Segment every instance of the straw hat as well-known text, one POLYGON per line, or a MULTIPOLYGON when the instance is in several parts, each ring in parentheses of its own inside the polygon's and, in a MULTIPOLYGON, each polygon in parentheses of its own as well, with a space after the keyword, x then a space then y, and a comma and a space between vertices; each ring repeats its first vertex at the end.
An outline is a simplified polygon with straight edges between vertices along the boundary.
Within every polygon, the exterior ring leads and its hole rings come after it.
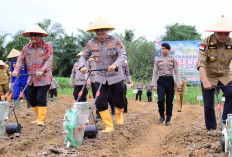
POLYGON ((115 27, 107 21, 100 16, 90 25, 90 27, 85 31, 87 32, 94 33, 96 29, 108 29, 110 31, 115 29, 115 27))
POLYGON ((21 53, 21 52, 13 48, 7 57, 8 58, 18 57, 21 53))
POLYGON ((6 66, 6 65, 1 59, 0 61, 0 65, 2 65, 6 66))
POLYGON ((209 32, 232 32, 232 24, 228 19, 224 17, 224 14, 222 17, 213 24, 204 31, 209 32))
POLYGON ((30 37, 30 33, 41 33, 42 34, 42 38, 43 37, 49 36, 41 27, 36 24, 29 29, 23 33, 21 34, 26 37, 30 37))
POLYGON ((82 51, 76 55, 76 57, 80 57, 82 55, 83 51, 82 51))

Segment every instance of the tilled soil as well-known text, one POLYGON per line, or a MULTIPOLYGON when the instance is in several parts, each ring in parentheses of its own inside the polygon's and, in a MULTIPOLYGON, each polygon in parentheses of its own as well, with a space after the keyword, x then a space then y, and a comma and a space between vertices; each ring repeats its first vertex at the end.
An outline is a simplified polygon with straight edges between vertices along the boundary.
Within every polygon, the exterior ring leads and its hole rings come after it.
MULTIPOLYGON (((102 133, 99 131, 98 137, 94 139, 85 139, 80 147, 72 148, 67 148, 63 143, 64 139, 62 133, 63 122, 62 120, 66 110, 72 106, 74 101, 73 96, 65 95, 61 95, 57 102, 48 102, 48 107, 46 125, 42 127, 30 123, 36 119, 36 117, 32 109, 27 109, 25 103, 21 103, 21 109, 16 112, 19 121, 23 127, 21 135, 16 134, 11 136, 5 134, 4 136, 0 137, 0 156, 4 157, 15 156, 46 156, 50 157, 61 156, 78 156, 82 157, 89 156, 105 157, 112 156, 112 157, 117 156, 121 157, 128 156, 139 156, 154 157, 167 156, 180 157, 192 156, 221 157, 227 155, 221 151, 221 134, 219 120, 218 121, 218 128, 216 137, 207 136, 207 130, 205 129, 204 120, 203 107, 198 105, 184 105, 182 112, 177 112, 176 105, 174 105, 173 114, 171 121, 173 125, 167 126, 157 123, 159 117, 157 105, 155 102, 151 103, 147 102, 140 102, 132 100, 129 100, 129 109, 128 113, 124 115, 125 124, 122 126, 118 126, 114 115, 113 118, 115 131, 110 133, 102 133)), ((15 123, 13 113, 7 123, 15 123)), ((104 129, 104 124, 100 122, 97 124, 100 129, 104 129)), ((93 102, 90 98, 88 102, 93 102)))

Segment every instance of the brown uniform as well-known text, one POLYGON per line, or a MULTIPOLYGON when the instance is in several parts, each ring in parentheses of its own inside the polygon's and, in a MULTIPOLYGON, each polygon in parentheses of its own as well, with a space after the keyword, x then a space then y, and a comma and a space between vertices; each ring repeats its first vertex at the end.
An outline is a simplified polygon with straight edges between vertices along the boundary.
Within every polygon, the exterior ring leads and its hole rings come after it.
POLYGON ((9 91, 10 74, 10 73, 7 67, 5 66, 1 66, 4 68, 0 68, 0 96, 4 95, 4 90, 5 92, 5 93, 9 91))
POLYGON ((183 102, 184 88, 186 85, 185 81, 184 80, 183 78, 182 80, 182 84, 181 89, 177 90, 177 86, 176 88, 177 84, 176 86, 176 80, 174 86, 177 102, 178 106, 178 111, 181 111, 182 109, 183 102))
MULTIPOLYGON (((212 34, 204 39, 201 44, 199 50, 198 60, 197 64, 197 68, 204 67, 206 70, 206 74, 209 81, 212 86, 223 85, 227 86, 222 88, 221 88, 226 98, 223 111, 223 117, 222 115, 223 120, 226 120, 227 116, 227 114, 232 113, 232 88, 225 85, 232 85, 232 74, 230 70, 230 65, 232 58, 232 40, 229 36, 229 39, 224 43, 218 43, 216 38, 214 34, 212 34)), ((214 106, 214 88, 210 90, 206 90, 202 87, 203 98, 204 104, 204 108, 206 127, 209 130, 216 130, 217 126, 215 113, 214 106)))

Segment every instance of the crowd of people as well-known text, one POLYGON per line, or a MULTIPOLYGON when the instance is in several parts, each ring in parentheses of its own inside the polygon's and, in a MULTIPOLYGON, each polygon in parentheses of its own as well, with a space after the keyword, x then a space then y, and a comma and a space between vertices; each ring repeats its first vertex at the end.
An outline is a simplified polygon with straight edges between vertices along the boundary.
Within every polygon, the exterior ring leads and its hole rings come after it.
MULTIPOLYGON (((77 54, 78 61, 74 64, 71 72, 69 85, 71 89, 75 78, 75 83, 73 95, 76 102, 80 96, 79 102, 87 101, 88 90, 91 88, 93 97, 98 97, 96 104, 96 121, 102 120, 106 127, 102 132, 110 132, 114 131, 114 126, 111 115, 116 115, 117 125, 124 125, 123 113, 128 113, 128 102, 126 97, 127 89, 127 83, 129 83, 131 88, 134 84, 131 79, 125 48, 121 40, 117 37, 108 35, 108 31, 114 30, 116 28, 100 16, 90 26, 86 32, 95 33, 96 37, 88 41, 83 51, 77 54), (102 70, 92 72, 81 96, 79 94, 87 78, 89 71, 98 69, 102 70), (96 92, 103 78, 103 82, 100 91, 100 95, 96 92), (104 70, 108 71, 104 76, 104 70)), ((47 105, 47 93, 49 91, 52 102, 56 100, 57 94, 56 88, 60 88, 58 84, 52 75, 52 70, 53 50, 51 45, 41 39, 50 35, 37 25, 34 25, 21 35, 30 38, 31 42, 24 46, 21 52, 13 49, 7 58, 14 58, 11 62, 11 74, 3 61, 0 61, 0 95, 4 95, 4 92, 8 92, 10 81, 12 87, 14 84, 14 101, 18 98, 21 88, 24 88, 27 83, 29 84, 28 88, 25 92, 25 96, 28 103, 28 107, 32 107, 38 118, 33 122, 40 126, 45 124, 47 105), (16 77, 20 77, 16 83, 15 81, 16 77), (31 82, 26 82, 31 78, 31 82), (25 75, 20 76, 20 74, 29 74, 25 75)), ((206 31, 215 33, 205 38, 199 48, 199 53, 197 65, 200 74, 204 105, 205 123, 208 131, 208 135, 214 136, 216 131, 217 126, 214 108, 214 87, 220 86, 226 98, 222 117, 225 122, 228 113, 232 113, 232 96, 231 98, 232 88, 228 87, 232 84, 232 75, 230 71, 230 65, 232 57, 232 40, 229 36, 232 31, 232 23, 224 17, 222 17, 206 31)), ((171 46, 167 43, 163 43, 161 47, 162 56, 155 60, 153 69, 152 82, 148 79, 144 87, 142 79, 139 79, 136 85, 136 100, 142 101, 141 97, 145 86, 147 96, 147 101, 152 103, 152 90, 157 91, 158 97, 158 109, 160 117, 157 123, 162 124, 165 120, 165 125, 170 126, 173 108, 173 100, 176 92, 178 108, 178 112, 182 112, 183 99, 184 91, 187 96, 187 86, 180 74, 178 62, 174 57, 169 55, 171 46), (172 76, 175 75, 176 81, 172 76)))

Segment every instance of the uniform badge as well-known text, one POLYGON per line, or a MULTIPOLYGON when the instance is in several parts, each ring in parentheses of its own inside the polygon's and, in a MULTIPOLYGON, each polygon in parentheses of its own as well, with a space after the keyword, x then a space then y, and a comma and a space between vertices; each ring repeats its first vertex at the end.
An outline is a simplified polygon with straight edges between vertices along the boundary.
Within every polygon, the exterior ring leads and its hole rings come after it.
POLYGON ((210 42, 210 45, 214 45, 214 43, 212 42, 210 42))
POLYGON ((210 61, 213 62, 216 60, 215 57, 210 57, 210 61))
POLYGON ((201 44, 199 48, 200 50, 205 51, 206 45, 202 44, 201 44))
POLYGON ((95 57, 95 61, 98 62, 99 62, 99 57, 95 57))
POLYGON ((232 45, 226 45, 226 49, 232 49, 232 45))
POLYGON ((122 46, 121 41, 118 41, 117 44, 117 45, 121 50, 122 46))

